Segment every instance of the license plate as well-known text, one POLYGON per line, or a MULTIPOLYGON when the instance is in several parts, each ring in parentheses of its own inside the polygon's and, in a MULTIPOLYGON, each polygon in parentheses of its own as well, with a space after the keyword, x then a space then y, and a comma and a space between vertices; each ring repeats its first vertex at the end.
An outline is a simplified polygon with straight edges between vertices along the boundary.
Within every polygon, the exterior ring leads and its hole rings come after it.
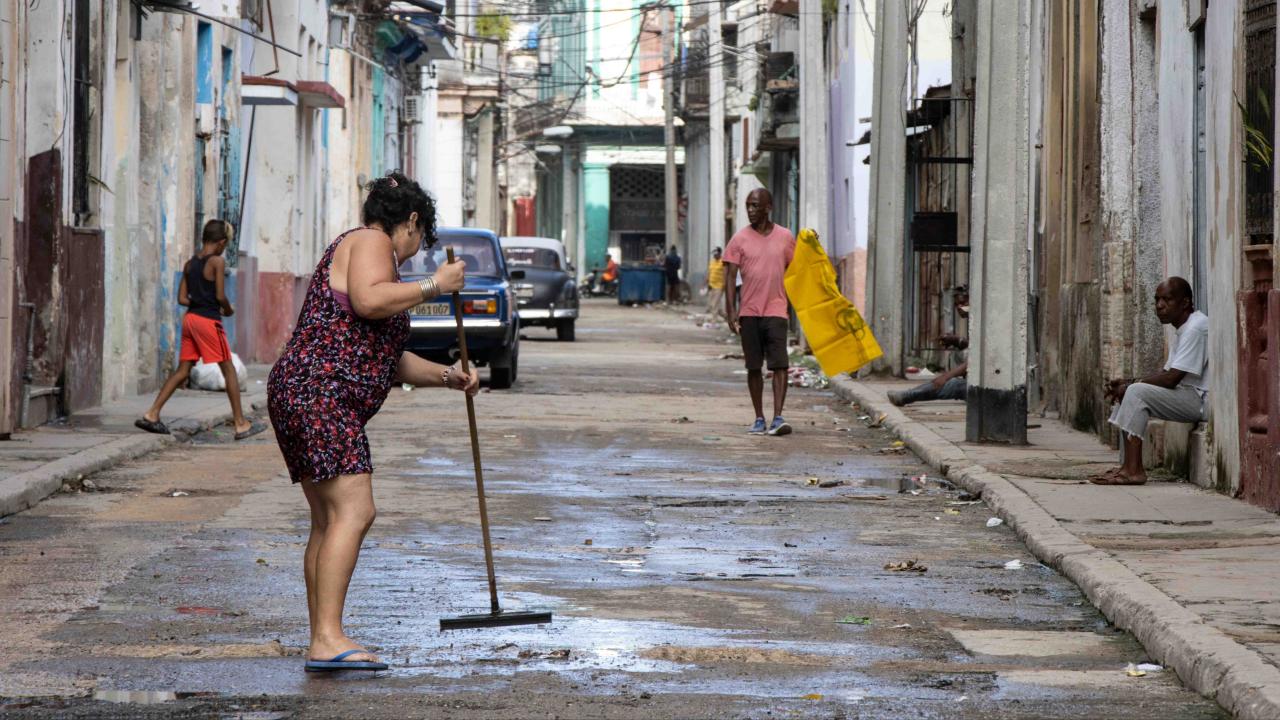
POLYGON ((416 306, 410 311, 410 315, 421 316, 452 316, 452 311, 448 303, 424 303, 416 306))
POLYGON ((521 299, 529 299, 533 297, 534 293, 534 287, 529 286, 516 287, 517 297, 521 299))

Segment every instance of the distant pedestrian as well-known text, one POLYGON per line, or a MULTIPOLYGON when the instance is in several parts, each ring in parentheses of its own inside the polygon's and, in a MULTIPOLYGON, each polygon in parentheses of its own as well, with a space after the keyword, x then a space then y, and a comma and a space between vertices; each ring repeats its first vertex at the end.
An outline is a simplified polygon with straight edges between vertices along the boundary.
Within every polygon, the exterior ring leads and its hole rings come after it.
POLYGON ((223 219, 208 220, 203 229, 201 250, 185 264, 178 289, 178 304, 187 308, 182 321, 178 368, 167 378, 152 406, 135 423, 136 427, 156 434, 170 434, 169 428, 160 420, 161 411, 178 387, 186 382, 197 361, 218 365, 223 375, 232 413, 236 441, 265 430, 265 424, 249 422, 242 412, 239 383, 221 319, 235 314, 225 292, 225 261, 222 256, 234 233, 234 227, 223 219))
POLYGON ((771 222, 772 196, 766 189, 756 189, 747 196, 746 209, 750 225, 733 236, 724 253, 726 268, 726 314, 730 329, 740 334, 748 377, 748 388, 757 418, 750 430, 751 434, 788 435, 793 430, 782 416, 787 391, 789 363, 788 344, 789 316, 783 277, 795 253, 796 241, 792 232, 771 222), (772 372, 773 420, 766 426, 762 400, 763 382, 762 363, 772 372), (736 283, 740 273, 742 281, 740 289, 736 283))
POLYGON ((681 281, 679 273, 682 265, 682 260, 675 245, 672 245, 663 262, 667 291, 667 299, 669 303, 674 304, 681 300, 680 285, 681 281))
POLYGON ((293 336, 269 375, 268 406, 278 442, 293 482, 301 484, 311 511, 311 529, 303 560, 311 633, 305 670, 382 670, 388 667, 344 633, 342 621, 346 595, 362 542, 375 517, 370 450, 364 427, 380 408, 393 384, 406 383, 422 387, 446 387, 475 394, 478 375, 430 362, 404 350, 409 333, 408 308, 463 288, 465 262, 444 263, 431 278, 402 283, 397 270, 402 260, 435 243, 435 204, 417 183, 397 172, 373 182, 363 208, 363 227, 344 232, 327 248, 314 272, 293 336))
POLYGON ((708 264, 706 284, 708 301, 706 312, 713 317, 724 316, 723 302, 724 298, 725 270, 721 249, 718 247, 713 250, 711 259, 708 264))

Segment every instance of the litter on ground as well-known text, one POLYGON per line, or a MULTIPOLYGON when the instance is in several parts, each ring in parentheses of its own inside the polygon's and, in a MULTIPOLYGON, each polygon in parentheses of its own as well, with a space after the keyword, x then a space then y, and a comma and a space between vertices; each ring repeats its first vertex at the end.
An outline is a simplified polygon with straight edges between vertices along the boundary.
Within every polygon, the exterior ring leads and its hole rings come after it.
POLYGON ((999 526, 1003 523, 1003 519, 996 517, 991 517, 986 523, 987 528, 993 528, 999 526))
POLYGON ((1019 560, 1017 559, 1006 562, 1003 567, 1007 570, 1018 570, 1023 568, 1023 563, 1019 560))
POLYGON ((847 615, 835 621, 838 624, 867 625, 871 625, 871 618, 866 616, 847 615))
POLYGON ((883 569, 898 572, 917 572, 922 573, 927 571, 927 567, 921 564, 915 559, 904 561, 885 564, 883 569))

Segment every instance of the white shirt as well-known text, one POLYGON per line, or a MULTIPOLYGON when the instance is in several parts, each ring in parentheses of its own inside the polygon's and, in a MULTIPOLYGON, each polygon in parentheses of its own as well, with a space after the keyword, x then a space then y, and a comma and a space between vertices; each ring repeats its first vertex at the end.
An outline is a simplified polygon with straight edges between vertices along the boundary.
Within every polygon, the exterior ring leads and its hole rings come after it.
POLYGON ((1208 393, 1208 383, 1206 378, 1208 366, 1208 317, 1200 311, 1194 311, 1182 325, 1176 329, 1175 340, 1164 368, 1180 370, 1186 373, 1179 386, 1185 385, 1194 388, 1202 397, 1208 393))

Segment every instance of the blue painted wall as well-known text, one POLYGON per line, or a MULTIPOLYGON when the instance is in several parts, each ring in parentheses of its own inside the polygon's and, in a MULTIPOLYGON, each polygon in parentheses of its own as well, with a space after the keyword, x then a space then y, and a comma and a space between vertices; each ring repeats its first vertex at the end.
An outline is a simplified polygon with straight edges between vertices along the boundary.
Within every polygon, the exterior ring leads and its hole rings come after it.
POLYGON ((212 26, 208 23, 202 21, 198 23, 197 34, 196 92, 196 103, 210 103, 214 102, 213 62, 213 39, 212 26))

